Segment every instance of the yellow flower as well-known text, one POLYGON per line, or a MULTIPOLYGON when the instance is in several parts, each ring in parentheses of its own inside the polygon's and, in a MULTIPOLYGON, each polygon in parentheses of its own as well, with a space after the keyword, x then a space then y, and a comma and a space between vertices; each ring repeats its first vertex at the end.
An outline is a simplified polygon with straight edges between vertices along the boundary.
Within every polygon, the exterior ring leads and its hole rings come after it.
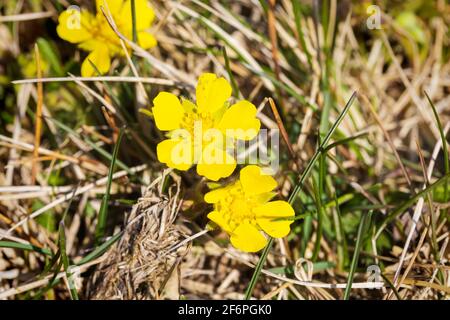
POLYGON ((197 173, 202 176, 214 181, 232 174, 236 166, 236 159, 229 153, 237 140, 251 140, 258 134, 260 127, 260 121, 256 118, 257 108, 247 100, 242 100, 230 106, 227 102, 231 95, 232 90, 230 85, 225 78, 217 76, 211 73, 205 73, 200 76, 196 90, 196 104, 184 99, 180 99, 176 96, 167 92, 160 92, 153 101, 154 105, 152 109, 156 125, 161 131, 168 131, 168 139, 158 144, 157 149, 158 160, 170 167, 180 170, 188 170, 192 165, 197 164, 197 173))
MULTIPOLYGON (((108 7, 115 22, 120 32, 130 39, 132 38, 132 25, 131 0, 96 0, 97 13, 95 15, 83 9, 79 11, 76 6, 72 6, 60 14, 57 29, 58 35, 63 39, 76 44, 83 50, 90 52, 82 64, 81 71, 82 76, 87 77, 96 75, 96 71, 92 66, 89 60, 95 65, 99 72, 103 74, 109 71, 112 57, 124 54, 118 37, 109 25, 100 8, 101 6, 108 7)), ((151 25, 154 19, 154 11, 148 4, 146 0, 135 0, 136 14, 136 26, 139 45, 145 49, 156 46, 156 41, 154 37, 146 31, 151 25)))
POLYGON ((223 188, 216 189, 206 194, 204 198, 207 203, 214 204, 214 210, 208 214, 208 218, 218 225, 231 236, 230 239, 233 246, 247 252, 256 252, 264 248, 267 243, 267 238, 263 235, 262 231, 274 238, 281 238, 287 235, 290 231, 290 225, 295 214, 294 210, 288 202, 284 201, 270 201, 276 194, 271 191, 277 187, 276 181, 271 176, 262 174, 260 167, 253 165, 248 165, 240 171, 240 179, 233 183, 223 188))
MULTIPOLYGON (((37 73, 37 65, 36 60, 33 54, 29 53, 25 54, 20 54, 17 59, 20 66, 23 74, 27 77, 35 77, 37 73)), ((41 57, 40 55, 40 65, 43 75, 46 75, 49 69, 49 64, 42 55, 41 57)))

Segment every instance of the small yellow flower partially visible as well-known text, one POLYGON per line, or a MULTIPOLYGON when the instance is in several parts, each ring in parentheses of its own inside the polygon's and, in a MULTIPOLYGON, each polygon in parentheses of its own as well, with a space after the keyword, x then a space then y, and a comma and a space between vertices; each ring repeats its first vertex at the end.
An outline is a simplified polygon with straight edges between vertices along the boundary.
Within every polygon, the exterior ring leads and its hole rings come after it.
POLYGON ((207 203, 214 204, 214 210, 208 214, 208 218, 218 225, 231 236, 230 239, 233 246, 241 250, 248 252, 256 252, 264 248, 268 241, 263 232, 272 237, 277 238, 281 238, 288 235, 295 212, 289 203, 285 201, 269 201, 276 195, 272 191, 276 188, 277 184, 274 178, 261 172, 261 168, 255 165, 249 165, 240 170, 240 179, 225 187, 213 190, 206 194, 204 198, 207 203))
POLYGON ((173 94, 161 91, 153 101, 154 105, 152 110, 156 126, 163 131, 167 131, 168 138, 158 144, 157 149, 158 160, 170 167, 180 170, 188 170, 192 165, 197 164, 197 173, 211 180, 216 181, 221 178, 230 176, 236 167, 236 159, 226 150, 237 140, 250 140, 257 136, 260 128, 260 121, 256 118, 257 110, 253 104, 246 100, 242 100, 230 106, 227 102, 232 92, 231 86, 226 79, 211 73, 205 73, 200 76, 196 90, 196 104, 184 99, 180 99, 173 94))
MULTIPOLYGON (((119 39, 108 23, 100 8, 102 6, 106 8, 105 2, 119 31, 128 39, 132 39, 132 23, 131 0, 96 0, 96 5, 97 11, 95 15, 84 9, 80 11, 75 7, 70 7, 60 14, 57 28, 57 32, 60 37, 65 40, 76 44, 83 50, 90 52, 82 64, 81 73, 82 77, 87 77, 97 75, 96 71, 92 66, 89 60, 93 63, 101 74, 108 72, 110 67, 112 57, 124 54, 119 39)), ((147 30, 151 25, 154 19, 154 12, 146 0, 135 0, 137 37, 140 46, 145 49, 156 46, 156 39, 147 30)))
MULTIPOLYGON (((24 53, 19 55, 17 60, 22 72, 25 77, 35 77, 37 73, 37 63, 35 58, 33 54, 29 53, 24 53)), ((50 66, 48 62, 46 61, 44 57, 40 56, 40 67, 43 75, 46 75, 48 73, 50 66)))

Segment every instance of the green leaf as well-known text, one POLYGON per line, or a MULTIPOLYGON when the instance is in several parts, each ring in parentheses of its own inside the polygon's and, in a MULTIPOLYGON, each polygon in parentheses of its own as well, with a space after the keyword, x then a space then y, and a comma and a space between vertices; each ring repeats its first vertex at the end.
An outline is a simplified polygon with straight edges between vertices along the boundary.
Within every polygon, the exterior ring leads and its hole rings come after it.
MULTIPOLYGON (((55 211, 50 209, 37 217, 36 220, 38 223, 40 225, 50 232, 55 232, 56 230, 56 225, 57 223, 55 219, 55 211)), ((32 210, 33 212, 40 209, 40 208, 44 207, 44 203, 41 200, 38 199, 34 200, 32 206, 32 210)))
POLYGON ((44 38, 38 38, 37 42, 39 49, 40 52, 44 59, 44 60, 48 62, 53 72, 58 76, 64 76, 64 71, 62 66, 60 62, 59 54, 55 46, 44 38))

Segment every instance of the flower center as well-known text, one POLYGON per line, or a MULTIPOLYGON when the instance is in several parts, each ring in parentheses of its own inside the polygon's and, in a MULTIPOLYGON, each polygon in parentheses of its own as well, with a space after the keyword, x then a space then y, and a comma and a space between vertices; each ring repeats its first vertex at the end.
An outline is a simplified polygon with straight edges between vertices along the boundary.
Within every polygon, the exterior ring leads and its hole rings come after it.
POLYGON ((229 188, 226 196, 222 198, 219 202, 215 204, 215 209, 223 214, 224 218, 227 222, 231 229, 235 229, 239 225, 245 222, 248 222, 255 225, 256 224, 255 215, 253 211, 257 204, 255 200, 251 197, 245 197, 240 180, 231 185, 229 188))
POLYGON ((202 133, 209 129, 213 128, 214 122, 210 114, 206 113, 201 114, 195 111, 191 112, 185 112, 181 122, 181 128, 186 129, 190 134, 192 138, 194 135, 196 133, 204 134, 202 133), (194 131, 197 129, 199 132, 194 131))

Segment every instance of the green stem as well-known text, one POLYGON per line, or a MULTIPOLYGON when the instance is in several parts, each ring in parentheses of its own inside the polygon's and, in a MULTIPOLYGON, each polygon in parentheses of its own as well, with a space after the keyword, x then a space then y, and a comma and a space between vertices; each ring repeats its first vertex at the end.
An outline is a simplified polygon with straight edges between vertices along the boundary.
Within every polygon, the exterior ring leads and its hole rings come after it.
MULTIPOLYGON (((289 197, 288 201, 292 206, 298 194, 302 189, 306 180, 309 176, 314 165, 319 158, 331 138, 331 137, 347 113, 354 100, 356 97, 356 92, 354 92, 343 110, 340 114, 311 159, 302 175, 301 176, 297 184, 292 192, 289 197)), ((273 243, 273 238, 270 238, 256 266, 253 274, 245 294, 245 299, 250 299, 252 295, 253 290, 257 282, 261 272, 262 268, 265 263, 269 251, 273 243)))
POLYGON ((363 240, 367 226, 371 219, 372 211, 367 214, 363 213, 359 225, 355 249, 352 260, 350 269, 346 288, 344 294, 344 300, 348 300, 349 298, 354 276, 358 262, 360 252, 363 240))
POLYGON ((97 245, 101 243, 105 233, 108 211, 108 205, 110 196, 110 192, 112 183, 112 179, 115 167, 118 152, 124 131, 121 127, 117 141, 115 145, 110 166, 109 170, 107 183, 106 190, 104 197, 103 197, 100 209, 95 233, 96 243, 97 245))
POLYGON ((130 2, 131 2, 132 26, 132 38, 134 43, 138 44, 137 26, 136 19, 136 13, 135 0, 131 0, 130 2))

